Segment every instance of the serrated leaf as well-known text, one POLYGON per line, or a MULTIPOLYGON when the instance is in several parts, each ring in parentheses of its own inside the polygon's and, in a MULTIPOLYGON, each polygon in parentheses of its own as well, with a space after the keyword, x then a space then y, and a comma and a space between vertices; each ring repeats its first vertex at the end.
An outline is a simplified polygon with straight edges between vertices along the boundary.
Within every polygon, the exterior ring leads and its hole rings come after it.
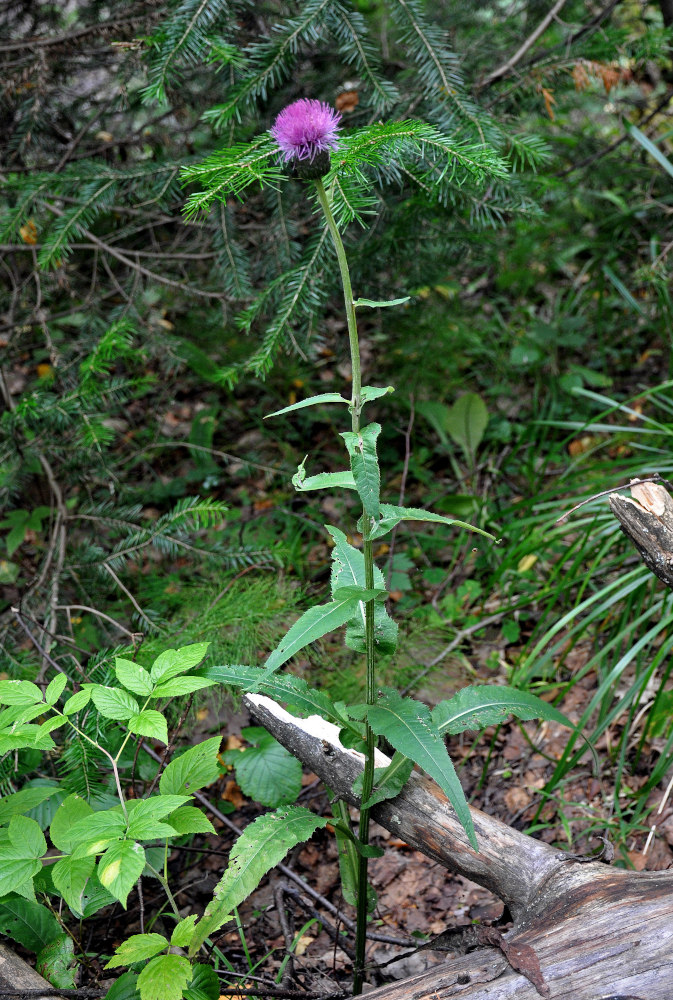
POLYGON ((351 470, 345 470, 337 472, 321 473, 310 477, 306 476, 304 465, 305 458, 292 478, 292 484, 298 492, 322 489, 335 489, 344 488, 356 490, 355 481, 351 470))
POLYGON ((254 690, 285 703, 294 711, 302 716, 318 714, 341 725, 342 721, 336 712, 333 703, 324 692, 310 688, 305 680, 290 674, 277 674, 267 678, 263 668, 246 665, 224 665, 205 668, 202 674, 211 678, 217 683, 250 691, 254 690))
POLYGON ((259 801, 262 805, 273 808, 294 802, 301 791, 302 771, 301 763, 269 734, 262 730, 262 735, 255 740, 256 745, 240 751, 234 751, 225 755, 225 762, 234 764, 237 782, 246 797, 259 801))
POLYGON ((492 685, 474 685, 460 689, 452 698, 441 702, 431 711, 432 719, 441 734, 455 734, 468 729, 479 730, 492 725, 498 725, 511 714, 523 720, 528 720, 537 718, 555 721, 572 729, 576 728, 570 719, 553 706, 532 694, 512 688, 492 685))
POLYGON ((48 685, 45 694, 45 700, 48 705, 55 705, 63 692, 68 680, 67 676, 64 674, 57 674, 48 685))
POLYGON ((250 824, 236 841, 230 853, 229 865, 215 891, 215 897, 207 907, 203 917, 197 925, 189 950, 190 955, 195 955, 202 943, 227 920, 233 908, 239 905, 257 886, 264 875, 283 859, 291 848, 308 839, 316 829, 324 827, 328 821, 298 806, 290 806, 273 813, 259 817, 250 824))
POLYGON ((30 811, 52 796, 59 790, 57 786, 35 786, 22 789, 18 792, 4 796, 0 802, 0 827, 8 823, 13 816, 25 813, 30 811))
POLYGON ((104 888, 121 903, 125 910, 128 895, 138 880, 145 866, 145 852, 139 844, 127 840, 117 842, 111 845, 99 859, 97 871, 99 881, 104 888))
POLYGON ((39 687, 30 681, 22 680, 0 680, 0 704, 7 705, 31 705, 43 701, 42 693, 39 687))
POLYGON ((86 801, 76 794, 70 794, 59 806, 52 820, 50 828, 50 838, 55 847, 65 853, 69 853, 77 842, 72 836, 72 829, 75 823, 84 818, 93 815, 93 810, 86 801))
MULTIPOLYGON (((332 553, 331 587, 333 598, 340 589, 350 586, 364 587, 365 581, 364 554, 349 543, 346 536, 340 529, 327 525, 327 529, 334 542, 332 553)), ((375 649, 382 655, 388 655, 394 652, 397 644, 398 626, 389 615, 383 604, 375 603, 374 610, 375 649)), ((365 607, 363 603, 359 603, 356 615, 348 622, 345 641, 347 646, 357 652, 365 652, 366 647, 365 634, 365 607)), ((385 591, 385 580, 379 567, 374 565, 374 585, 377 590, 385 591)))
POLYGON ((409 295, 391 300, 372 300, 365 298, 360 298, 354 301, 353 305, 357 308, 361 307, 374 308, 384 308, 397 306, 409 302, 411 298, 409 295))
POLYGON ((165 795, 174 794, 190 794, 197 790, 210 784, 218 777, 220 772, 217 761, 217 756, 221 742, 221 736, 216 736, 199 744, 172 760, 161 775, 159 786, 161 793, 165 795))
POLYGON ((53 884, 73 912, 81 918, 84 914, 84 894, 85 888, 93 872, 96 859, 92 856, 75 859, 71 855, 59 860, 51 869, 53 884))
POLYGON ((116 808, 95 812, 84 816, 74 822, 69 832, 69 836, 73 851, 78 857, 85 856, 91 853, 97 853, 104 848, 92 850, 98 842, 107 842, 123 837, 126 827, 126 821, 120 809, 116 808))
POLYGON ((264 669, 268 676, 304 647, 344 624, 355 614, 359 601, 348 599, 310 608, 297 620, 265 662, 264 669))
POLYGON ((131 936, 115 949, 115 954, 104 967, 108 969, 131 965, 137 962, 148 960, 168 948, 169 942, 163 935, 155 933, 142 933, 131 936))
POLYGON ((204 813, 196 807, 190 806, 184 806, 172 813, 168 818, 168 822, 178 835, 182 835, 198 833, 216 833, 215 829, 210 821, 204 813))
POLYGON ((21 856, 25 858, 40 858, 47 852, 47 846, 45 838, 39 825, 35 820, 23 815, 14 815, 9 822, 8 831, 10 843, 21 852, 21 856))
POLYGON ((189 961, 181 956, 173 954, 159 956, 150 960, 138 977, 137 984, 141 1000, 182 1000, 184 989, 192 979, 192 970, 189 961))
POLYGON ((79 711, 87 705, 91 697, 91 689, 87 687, 72 695, 64 704, 63 711, 64 715, 70 715, 79 711))
POLYGON ((461 447, 467 458, 472 461, 481 442, 489 419, 486 405, 481 397, 476 393, 465 393, 457 399, 453 405, 446 412, 444 426, 453 441, 461 447))
POLYGON ((0 898, 14 892, 34 901, 34 893, 32 889, 32 878, 41 871, 42 864, 38 859, 27 858, 13 847, 2 847, 0 851, 0 898))
POLYGON ((466 529, 480 534, 490 539, 495 540, 493 535, 482 529, 460 520, 417 508, 406 508, 395 505, 382 503, 380 507, 380 520, 374 525, 370 536, 372 540, 380 538, 389 532, 399 523, 406 520, 411 521, 421 521, 446 524, 466 529))
POLYGON ((129 802, 127 806, 129 817, 127 836, 132 839, 155 839, 175 836, 175 831, 171 825, 158 822, 188 801, 188 797, 181 795, 166 795, 160 794, 147 799, 129 802))
POLYGON ((344 440, 351 459, 351 469, 358 494, 362 502, 365 514, 371 518, 379 519, 380 493, 380 473, 376 448, 376 442, 382 427, 377 423, 372 423, 364 427, 357 433, 351 431, 340 434, 344 440))
POLYGON ((40 951, 36 958, 36 972, 43 977, 55 988, 68 989, 74 989, 76 985, 75 979, 78 969, 75 960, 73 939, 67 933, 61 932, 58 937, 53 940, 40 951))
POLYGON ((180 676, 165 682, 160 682, 154 690, 152 697, 157 698, 172 697, 185 695, 207 687, 214 683, 202 678, 191 676, 180 676))
POLYGON ((39 736, 38 738, 49 734, 67 723, 67 719, 63 716, 56 716, 47 720, 38 727, 39 736))
POLYGON ((210 644, 209 642, 193 643, 178 649, 170 649, 161 653, 154 662, 150 671, 151 681, 167 680, 191 669, 199 664, 205 655, 210 644))
POLYGON ((193 967, 193 977, 188 987, 184 992, 184 1000, 217 1000, 220 996, 220 985, 218 976, 212 966, 198 964, 193 967))
POLYGON ((198 918, 196 914, 191 914, 180 921, 173 930, 170 941, 171 946, 176 947, 186 947, 188 946, 194 931, 195 924, 198 918))
POLYGON ((0 901, 0 934, 8 937, 17 942, 35 954, 62 933, 62 929, 57 919, 47 907, 14 894, 10 894, 0 901))
POLYGON ((91 695, 92 699, 100 714, 109 719, 124 721, 139 713, 139 705, 135 698, 123 689, 113 688, 100 685, 96 685, 92 688, 91 695))
POLYGON ((374 400, 395 391, 393 386, 380 387, 366 386, 361 387, 361 400, 363 404, 374 400))
MULTIPOLYGON (((396 797, 406 784, 413 769, 414 761, 396 751, 389 765, 374 769, 373 791, 368 800, 362 804, 361 808, 369 808, 382 801, 396 797)), ((359 797, 362 793, 363 775, 358 775, 353 784, 353 790, 359 797)))
POLYGON ((340 403, 348 405, 348 400, 344 399, 339 393, 333 392, 329 392, 307 398, 266 415, 263 419, 267 419, 310 406, 319 405, 327 403, 340 403))
POLYGON ((465 830, 474 849, 478 850, 473 824, 465 796, 442 738, 432 723, 429 710, 423 703, 407 698, 403 698, 394 690, 386 689, 382 698, 374 705, 366 706, 364 712, 373 731, 378 735, 384 736, 396 750, 416 763, 434 779, 448 798, 465 830))
POLYGON ((117 657, 115 660, 115 672, 118 680, 126 689, 142 697, 147 697, 152 694, 154 688, 154 684, 148 671, 141 666, 133 662, 126 659, 117 657))
POLYGON ((127 723, 129 731, 135 734, 159 740, 165 744, 168 743, 167 725, 166 720, 160 712, 150 709, 144 709, 138 713, 133 715, 129 718, 127 723))

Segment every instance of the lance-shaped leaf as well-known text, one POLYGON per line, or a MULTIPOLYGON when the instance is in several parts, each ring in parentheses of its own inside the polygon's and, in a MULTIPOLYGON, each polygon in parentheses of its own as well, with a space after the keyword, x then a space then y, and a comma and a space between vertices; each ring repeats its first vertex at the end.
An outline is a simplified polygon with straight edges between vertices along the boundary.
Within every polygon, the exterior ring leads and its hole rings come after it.
MULTIPOLYGON (((383 503, 380 506, 380 519, 373 528, 370 536, 373 540, 382 537, 402 521, 423 521, 455 526, 475 532, 495 541, 495 536, 484 530, 461 520, 439 514, 419 508, 409 508, 383 503)), ((361 530, 361 520, 357 526, 361 530)))
POLYGON ((292 478, 292 483, 297 491, 306 491, 330 488, 339 488, 356 489, 353 473, 349 470, 331 473, 321 473, 307 478, 305 471, 305 458, 292 478))
POLYGON ((463 790, 445 746, 443 739, 432 722, 429 710, 424 704, 413 699, 401 697, 399 693, 391 689, 385 689, 383 695, 376 704, 358 706, 356 711, 351 708, 351 713, 357 717, 366 717, 374 733, 384 736, 395 749, 415 762, 434 779, 448 798, 474 849, 478 850, 475 832, 468 805, 463 790))
POLYGON ((353 305, 357 308, 363 307, 372 308, 377 308, 392 307, 403 304, 410 301, 410 295, 392 300, 372 300, 365 298, 360 298, 354 301, 353 305))
POLYGON ((393 386, 380 387, 368 386, 363 386, 361 389, 361 401, 364 403, 370 402, 376 399, 395 391, 393 386))
MULTIPOLYGON (((326 526, 335 543, 332 553, 331 587, 333 598, 339 590, 352 585, 364 587, 365 583, 364 556, 361 550, 357 549, 348 542, 345 534, 336 527, 326 526)), ((383 655, 388 655, 396 650, 398 626, 388 614, 383 604, 377 601, 374 605, 375 648, 383 655)), ((357 652, 365 653, 365 604, 359 603, 356 617, 349 621, 346 634, 346 645, 357 652)), ((374 569, 374 586, 379 590, 385 590, 385 582, 381 570, 375 564, 374 569)))
POLYGON ((523 720, 537 719, 552 720, 572 729, 576 728, 570 719, 553 706, 532 694, 517 689, 493 685, 476 685, 463 688, 452 697, 439 703, 432 711, 432 720, 441 734, 456 734, 467 729, 479 730, 488 726, 500 724, 510 713, 523 720))
POLYGON ((329 698, 324 692, 310 688, 305 680, 290 674, 268 676, 262 668, 248 665, 225 665, 208 667, 202 670, 202 675, 222 684, 250 691, 256 691, 288 705, 291 710, 303 716, 317 714, 341 726, 344 722, 329 698))
POLYGON ((317 828, 326 826, 328 820, 298 806, 290 806, 260 817, 247 826, 230 851, 229 865, 215 891, 215 896, 197 925, 189 949, 190 957, 196 954, 202 943, 228 920, 233 909, 249 896, 267 872, 282 860, 291 848, 308 839, 317 828))
POLYGON ((357 433, 351 431, 340 434, 344 440, 351 459, 351 468, 356 487, 364 508, 365 514, 371 518, 379 519, 380 493, 380 473, 376 449, 376 440, 381 431, 381 426, 377 423, 372 423, 363 428, 357 433))
POLYGON ((334 392, 329 392, 313 396, 302 400, 266 415, 263 419, 268 419, 274 417, 290 412, 312 406, 329 403, 342 403, 348 405, 348 401, 338 393, 334 392))
POLYGON ((265 673, 271 674, 296 653, 307 645, 348 622, 355 614, 359 603, 357 599, 349 598, 345 600, 337 601, 308 609, 288 631, 277 647, 268 658, 264 665, 265 673))
MULTIPOLYGON (((362 804, 361 808, 369 808, 382 801, 396 797, 407 782, 414 766, 414 761, 396 751, 390 763, 385 767, 374 768, 373 792, 368 800, 362 804)), ((353 791, 361 797, 363 780, 362 774, 356 778, 353 784, 353 791)))

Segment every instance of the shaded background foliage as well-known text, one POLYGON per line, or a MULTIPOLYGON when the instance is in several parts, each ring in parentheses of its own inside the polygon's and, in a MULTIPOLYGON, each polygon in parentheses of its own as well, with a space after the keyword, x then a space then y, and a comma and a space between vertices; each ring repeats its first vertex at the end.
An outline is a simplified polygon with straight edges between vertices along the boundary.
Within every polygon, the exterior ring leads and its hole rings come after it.
MULTIPOLYGON (((336 311, 337 271, 299 184, 261 193, 255 188, 186 220, 180 172, 218 150, 265 132, 282 106, 305 95, 339 106, 346 126, 417 117, 441 127, 470 150, 506 163, 508 177, 491 181, 459 166, 430 191, 431 160, 370 166, 374 195, 356 204, 365 224, 349 226, 347 241, 358 292, 372 298, 410 294, 405 310, 372 315, 365 327, 365 374, 394 383, 393 425, 381 445, 391 493, 404 489, 439 511, 473 518, 506 538, 504 547, 472 553, 472 542, 425 533, 398 539, 384 557, 408 635, 392 668, 412 682, 445 642, 468 651, 483 619, 493 619, 508 668, 520 684, 577 681, 563 666, 568 635, 549 632, 565 610, 571 646, 588 634, 596 651, 600 698, 592 710, 596 735, 614 717, 616 676, 606 650, 628 655, 642 611, 659 627, 622 667, 638 666, 622 709, 637 714, 672 608, 644 571, 619 601, 602 591, 631 555, 598 504, 565 527, 553 527, 563 495, 583 494, 652 469, 670 471, 670 174, 671 14, 667 3, 424 3, 419 0, 309 0, 305 3, 180 0, 169 3, 25 3, 5 3, 5 38, 1 43, 2 303, 1 440, 3 670, 44 675, 51 659, 70 672, 89 673, 119 645, 214 638, 213 656, 255 661, 280 630, 279 620, 327 571, 311 509, 286 486, 310 432, 313 462, 338 461, 328 413, 318 411, 301 424, 262 425, 264 412, 347 379, 344 323, 336 311), (486 421, 470 442, 457 439, 451 407, 466 390, 478 395, 486 421), (260 572, 274 585, 251 583, 260 572)), ((666 723, 658 733, 655 780, 665 771, 671 741, 666 723)), ((650 715, 665 719, 665 682, 650 715)), ((316 658, 329 668, 336 654, 327 647, 316 658)), ((624 742, 618 769, 634 754, 624 742)))

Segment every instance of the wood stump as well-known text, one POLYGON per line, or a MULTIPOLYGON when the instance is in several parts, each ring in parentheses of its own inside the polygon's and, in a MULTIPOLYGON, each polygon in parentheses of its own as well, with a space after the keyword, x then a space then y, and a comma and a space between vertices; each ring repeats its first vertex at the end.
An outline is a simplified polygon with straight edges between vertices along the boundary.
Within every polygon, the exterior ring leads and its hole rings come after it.
MULTIPOLYGON (((424 973, 366 994, 372 1000, 510 1000, 535 1000, 540 996, 570 1000, 673 1000, 673 872, 636 872, 619 869, 594 861, 585 863, 511 828, 477 809, 471 809, 480 851, 474 852, 450 804, 434 782, 415 772, 401 793, 394 799, 377 804, 371 812, 378 823, 449 870, 487 888, 507 904, 514 926, 502 937, 492 927, 474 931, 479 949, 440 965, 424 973)), ((305 719, 295 718, 266 696, 248 695, 245 700, 253 715, 273 736, 325 782, 340 798, 357 806, 352 784, 363 767, 363 755, 340 746, 337 727, 315 716, 305 719)))

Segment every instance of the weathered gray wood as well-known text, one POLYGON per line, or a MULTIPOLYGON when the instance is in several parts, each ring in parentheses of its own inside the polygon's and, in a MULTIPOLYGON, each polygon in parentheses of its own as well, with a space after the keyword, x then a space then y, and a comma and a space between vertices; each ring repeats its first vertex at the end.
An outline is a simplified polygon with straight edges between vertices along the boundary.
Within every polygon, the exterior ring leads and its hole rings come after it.
MULTIPOLYGON (((398 797, 373 808, 376 821, 449 869, 487 887, 508 904, 515 925, 506 936, 507 944, 542 974, 541 989, 507 964, 501 953, 489 947, 434 968, 429 972, 367 994, 373 1000, 447 1000, 453 996, 473 1000, 536 1000, 540 995, 568 1000, 601 1000, 605 998, 665 1000, 673 999, 673 872, 631 872, 596 863, 580 864, 555 849, 517 831, 475 809, 471 809, 480 849, 478 854, 471 849, 450 805, 434 783, 415 773, 398 797)), ((353 805, 358 803, 351 784, 362 768, 362 754, 341 747, 336 728, 318 717, 296 719, 267 697, 252 694, 245 699, 256 718, 335 792, 353 805)))
MULTIPOLYGON (((44 989, 51 990, 51 985, 30 966, 18 956, 5 944, 0 943, 0 991, 14 991, 44 989)), ((49 999, 54 1000, 54 996, 49 999)))
POLYGON ((610 494, 609 501, 611 511, 619 521, 623 532, 630 538, 648 568, 668 586, 673 588, 673 499, 663 485, 655 483, 646 483, 632 482, 631 488, 632 498, 623 497, 619 494, 610 494))

